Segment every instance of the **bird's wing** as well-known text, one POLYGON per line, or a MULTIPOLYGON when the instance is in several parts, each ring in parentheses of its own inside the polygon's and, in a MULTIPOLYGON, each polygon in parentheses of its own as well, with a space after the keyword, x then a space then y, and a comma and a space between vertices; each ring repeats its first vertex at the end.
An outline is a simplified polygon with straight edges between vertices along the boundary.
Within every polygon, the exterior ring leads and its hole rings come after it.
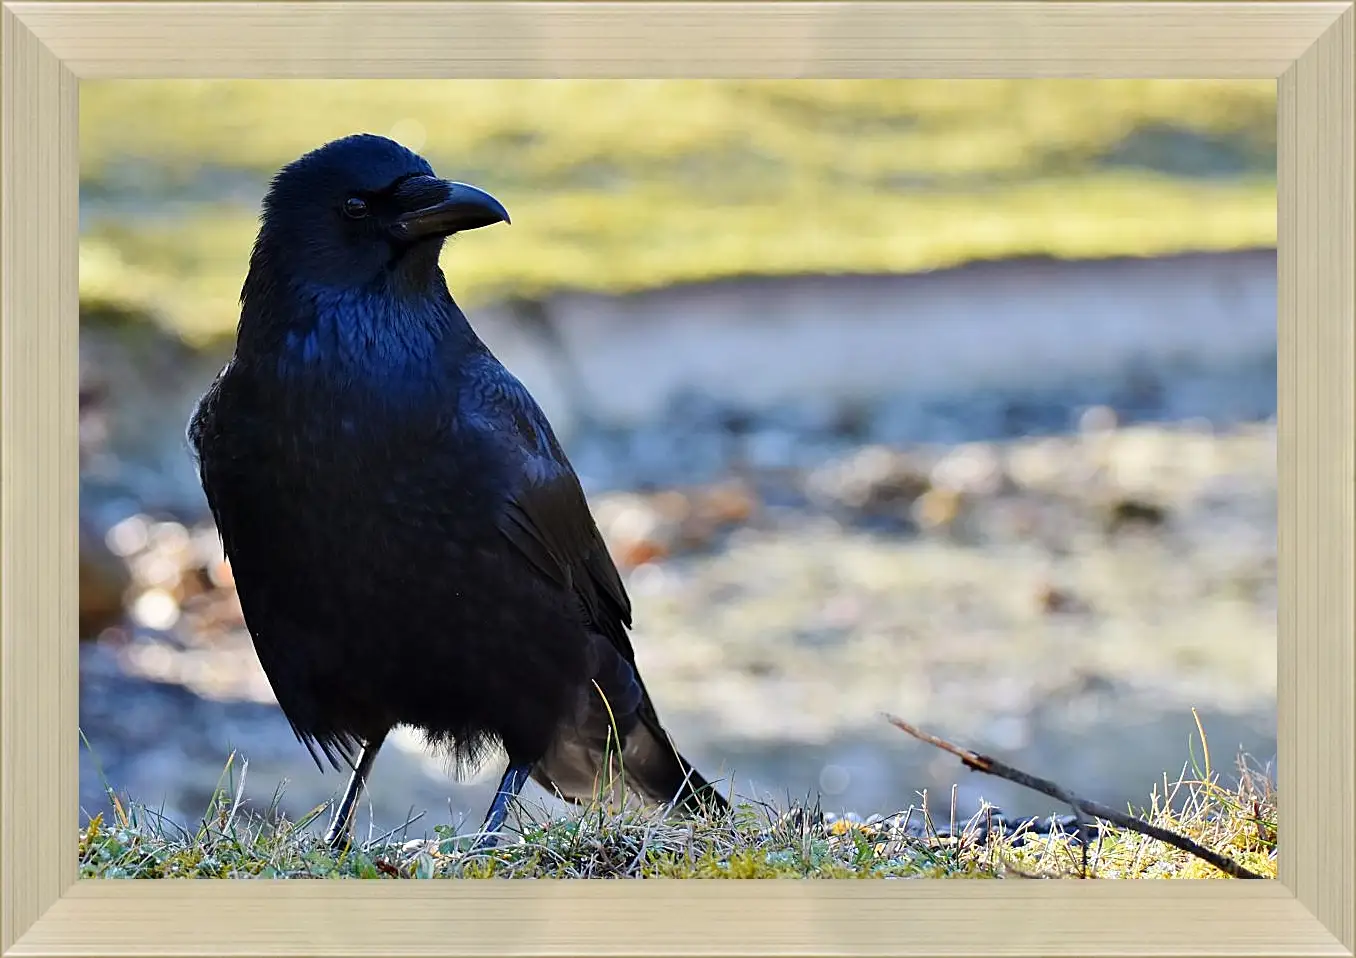
POLYGON ((593 518, 581 485, 542 411, 519 381, 496 363, 476 378, 471 405, 492 429, 493 441, 509 451, 512 466, 507 498, 500 520, 500 531, 541 576, 577 595, 589 625, 606 637, 631 665, 635 657, 627 631, 631 624, 631 607, 622 580, 593 518))
POLYGON ((628 632, 632 612, 624 586, 590 511, 583 489, 541 410, 520 383, 500 367, 486 372, 474 388, 472 405, 492 426, 493 437, 514 451, 513 489, 503 510, 500 529, 513 548, 544 578, 577 596, 592 638, 595 669, 593 677, 604 700, 591 690, 584 690, 574 732, 558 737, 532 774, 541 784, 577 801, 592 795, 610 727, 616 727, 623 739, 628 785, 660 803, 676 799, 693 807, 705 800, 723 806, 721 797, 698 799, 697 790, 709 791, 708 783, 675 748, 659 720, 638 670, 628 632))
POLYGON ((629 662, 635 661, 627 630, 631 624, 631 608, 622 581, 590 513, 577 479, 568 468, 545 466, 525 480, 506 503, 500 528, 509 541, 540 573, 563 588, 574 590, 589 622, 615 644, 629 662))

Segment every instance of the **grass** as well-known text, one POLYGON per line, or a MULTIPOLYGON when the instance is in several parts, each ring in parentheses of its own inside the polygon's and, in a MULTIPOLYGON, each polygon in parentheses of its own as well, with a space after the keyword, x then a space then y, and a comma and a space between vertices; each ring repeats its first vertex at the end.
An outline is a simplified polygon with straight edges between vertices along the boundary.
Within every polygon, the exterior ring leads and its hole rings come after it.
MULTIPOLYGON (((83 877, 127 878, 391 878, 951 878, 1074 877, 1081 873, 1082 853, 1067 834, 981 839, 980 817, 952 828, 932 819, 924 803, 897 816, 861 820, 823 815, 802 805, 783 815, 768 806, 744 804, 727 817, 687 822, 668 818, 655 809, 608 809, 600 801, 573 817, 554 819, 524 811, 521 833, 494 849, 469 854, 470 840, 440 825, 426 839, 409 839, 410 822, 396 833, 376 835, 337 855, 324 846, 312 827, 328 810, 322 805, 295 823, 278 813, 278 795, 262 813, 241 807, 243 779, 232 785, 233 765, 228 763, 223 782, 199 823, 191 831, 175 825, 145 806, 114 801, 113 821, 96 815, 79 834, 80 869, 83 877), (924 822, 923 838, 905 833, 900 826, 910 819, 924 822)), ((1236 783, 1227 786, 1210 768, 1207 753, 1205 770, 1164 780, 1140 814, 1155 824, 1175 830, 1267 877, 1276 877, 1276 796, 1268 777, 1241 760, 1236 783)), ((1182 851, 1130 831, 1102 825, 1088 848, 1089 873, 1100 878, 1220 878, 1221 872, 1182 851)))
POLYGON ((621 292, 738 275, 919 270, 1016 255, 1109 256, 1271 245, 1275 240, 1275 90, 1267 81, 119 81, 82 84, 82 294, 87 301, 121 302, 152 311, 190 339, 210 339, 230 330, 263 184, 278 166, 327 139, 360 129, 389 134, 424 152, 442 173, 490 188, 510 207, 514 225, 466 236, 444 260, 455 290, 468 307, 507 296, 544 296, 561 289, 621 292))

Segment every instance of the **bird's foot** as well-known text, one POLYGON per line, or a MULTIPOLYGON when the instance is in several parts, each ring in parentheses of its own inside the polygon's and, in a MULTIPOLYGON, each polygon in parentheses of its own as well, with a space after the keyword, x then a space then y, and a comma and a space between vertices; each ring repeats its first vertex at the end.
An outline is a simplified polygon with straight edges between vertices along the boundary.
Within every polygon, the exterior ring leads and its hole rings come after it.
POLYGON ((501 832, 493 832, 482 830, 465 834, 448 834, 435 843, 441 855, 459 857, 472 856, 489 852, 497 846, 503 836, 501 832))
POLYGON ((501 837, 501 833, 497 832, 486 832, 479 835, 466 851, 467 855, 477 854, 489 851, 497 846, 501 837))

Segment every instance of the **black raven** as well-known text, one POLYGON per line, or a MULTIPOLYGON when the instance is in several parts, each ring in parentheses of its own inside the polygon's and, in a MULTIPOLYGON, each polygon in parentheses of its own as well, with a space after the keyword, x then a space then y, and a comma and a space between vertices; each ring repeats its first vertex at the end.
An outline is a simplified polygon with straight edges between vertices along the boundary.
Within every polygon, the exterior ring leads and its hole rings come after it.
POLYGON ((283 168, 270 183, 245 281, 234 354, 199 401, 186 432, 222 540, 257 656, 293 729, 317 761, 354 770, 327 837, 346 841, 354 806, 385 736, 398 724, 420 729, 464 771, 500 744, 510 760, 481 831, 498 833, 511 800, 530 777, 573 802, 592 798, 615 755, 618 777, 641 797, 693 811, 727 809, 727 803, 672 745, 640 680, 630 639, 631 605, 575 474, 540 407, 479 339, 448 291, 438 260, 446 236, 510 220, 502 204, 479 188, 438 178, 426 160, 387 138, 362 133, 329 142, 283 168))

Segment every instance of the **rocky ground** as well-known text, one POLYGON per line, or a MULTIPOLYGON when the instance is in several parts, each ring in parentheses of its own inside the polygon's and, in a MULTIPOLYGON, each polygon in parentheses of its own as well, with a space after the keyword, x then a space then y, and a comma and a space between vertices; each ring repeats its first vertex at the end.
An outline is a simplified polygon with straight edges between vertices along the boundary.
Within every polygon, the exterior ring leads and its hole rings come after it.
MULTIPOLYGON (((1042 430, 1009 415, 1008 437, 987 425, 936 444, 878 444, 874 420, 826 417, 819 431, 729 421, 697 437, 711 462, 698 479, 656 484, 655 457, 684 453, 673 432, 589 439, 579 454, 599 521, 634 595, 638 657, 662 715, 689 755, 710 774, 733 776, 738 792, 779 800, 821 793, 825 806, 868 814, 906 809, 927 788, 936 807, 973 809, 981 795, 1017 814, 1047 814, 1049 801, 960 770, 955 761, 902 736, 880 718, 882 710, 1113 804, 1147 801, 1149 789, 1185 762, 1198 709, 1217 765, 1245 748, 1265 763, 1275 752, 1276 450, 1274 422, 1124 423, 1109 407, 1068 402, 1042 430)), ((265 804, 286 779, 283 807, 294 817, 331 797, 343 779, 318 773, 278 712, 249 645, 214 532, 196 516, 137 513, 93 479, 87 488, 90 553, 127 578, 113 587, 127 605, 86 621, 98 640, 82 643, 82 801, 87 812, 104 807, 101 781, 184 822, 201 813, 233 747, 249 760, 244 795, 265 804)), ((378 762, 370 802, 376 829, 396 828, 411 811, 427 814, 412 832, 466 814, 478 820, 498 769, 458 786, 413 737, 397 737, 378 762)), ((1249 405, 1236 419, 1252 419, 1259 394, 1274 401, 1274 385, 1244 369, 1219 381, 1249 405)))

